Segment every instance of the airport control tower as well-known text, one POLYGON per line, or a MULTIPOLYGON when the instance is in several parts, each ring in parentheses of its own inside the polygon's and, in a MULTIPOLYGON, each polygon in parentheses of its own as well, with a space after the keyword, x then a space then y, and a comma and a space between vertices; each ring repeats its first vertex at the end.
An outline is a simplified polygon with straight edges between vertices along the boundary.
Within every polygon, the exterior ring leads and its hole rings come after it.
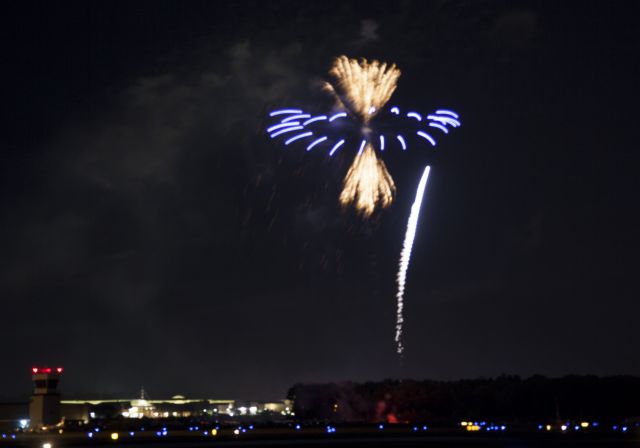
POLYGON ((32 377, 34 389, 29 404, 30 428, 38 430, 45 426, 57 424, 60 420, 60 395, 57 388, 63 368, 61 367, 54 368, 46 367, 32 367, 32 377))

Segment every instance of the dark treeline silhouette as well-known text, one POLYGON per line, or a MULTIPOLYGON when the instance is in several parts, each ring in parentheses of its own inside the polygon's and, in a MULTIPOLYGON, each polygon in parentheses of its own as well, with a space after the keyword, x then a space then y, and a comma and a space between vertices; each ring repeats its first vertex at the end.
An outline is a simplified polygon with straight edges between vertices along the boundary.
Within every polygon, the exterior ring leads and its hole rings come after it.
POLYGON ((505 375, 492 379, 478 379, 451 381, 386 380, 381 382, 355 383, 351 382, 307 385, 298 383, 290 389, 288 397, 294 401, 294 410, 298 418, 325 420, 337 422, 425 422, 446 424, 471 419, 526 423, 531 422, 552 422, 562 420, 591 419, 610 421, 640 416, 640 378, 631 376, 598 377, 594 376, 568 376, 560 378, 549 378, 537 375, 526 379, 505 375))

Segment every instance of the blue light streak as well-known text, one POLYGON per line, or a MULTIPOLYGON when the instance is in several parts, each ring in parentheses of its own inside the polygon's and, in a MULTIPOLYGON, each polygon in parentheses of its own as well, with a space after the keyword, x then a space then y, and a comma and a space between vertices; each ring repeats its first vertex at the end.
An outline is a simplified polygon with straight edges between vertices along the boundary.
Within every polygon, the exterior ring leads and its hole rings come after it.
POLYGON ((376 112, 376 108, 373 106, 371 106, 368 112, 370 114, 372 114, 376 112))
POLYGON ((399 108, 394 106, 390 109, 391 113, 398 115, 399 115, 400 111, 399 108))
POLYGON ((436 110, 436 114, 443 115, 448 115, 456 119, 460 118, 459 117, 455 112, 448 110, 442 109, 438 109, 440 110, 436 110))
POLYGON ((441 130, 446 134, 448 134, 448 130, 445 126, 438 123, 432 123, 434 122, 430 123, 429 122, 429 126, 437 128, 441 130))
POLYGON ((329 156, 331 156, 346 142, 344 141, 346 140, 342 139, 334 145, 334 146, 329 153, 329 156))
POLYGON ((279 115, 288 114, 301 114, 303 110, 295 109, 280 109, 282 110, 277 110, 270 113, 269 116, 271 117, 279 115))
POLYGON ((291 131, 300 130, 304 129, 304 127, 302 126, 296 126, 292 127, 288 127, 272 134, 271 133, 271 138, 274 138, 280 135, 291 131))
POLYGON ((304 126, 314 122, 323 120, 327 120, 327 116, 326 115, 322 115, 320 116, 314 117, 309 119, 304 122, 303 123, 304 126))
POLYGON ((296 135, 297 136, 292 137, 286 141, 285 140, 285 145, 288 145, 293 142, 300 139, 305 138, 314 134, 310 131, 305 133, 304 133, 296 135))
POLYGON ((314 141, 307 146, 306 150, 309 151, 318 144, 328 139, 328 137, 324 136, 314 141))
POLYGON ((401 135, 397 135, 396 139, 397 138, 401 145, 403 150, 406 150, 407 148, 406 143, 404 139, 401 135))
POLYGON ((267 132, 270 133, 275 130, 286 127, 300 125, 300 122, 298 121, 294 121, 290 122, 282 124, 278 124, 267 128, 267 132))
POLYGON ((430 142, 433 146, 436 146, 436 143, 434 139, 428 134, 422 131, 418 131, 417 134, 418 135, 424 138, 430 142))
POLYGON ((383 135, 380 135, 380 150, 383 151, 384 151, 385 147, 385 140, 383 135))
POLYGON ((366 139, 363 139, 362 141, 358 152, 357 155, 360 155, 363 151, 366 144, 366 139))
POLYGON ((461 125, 459 121, 449 117, 445 117, 436 115, 428 115, 427 118, 431 120, 440 122, 444 124, 449 124, 453 126, 453 127, 457 127, 461 125))
POLYGON ((416 112, 409 112, 408 114, 407 112, 407 117, 412 118, 414 118, 418 120, 418 121, 422 121, 422 119, 421 115, 416 112))
POLYGON ((346 117, 347 115, 347 113, 345 112, 341 112, 336 114, 335 114, 329 118, 329 122, 332 122, 338 118, 342 117, 346 117))
POLYGON ((294 115, 286 118, 281 121, 283 123, 284 123, 299 119, 309 118, 312 116, 309 114, 297 114, 299 115, 294 115))

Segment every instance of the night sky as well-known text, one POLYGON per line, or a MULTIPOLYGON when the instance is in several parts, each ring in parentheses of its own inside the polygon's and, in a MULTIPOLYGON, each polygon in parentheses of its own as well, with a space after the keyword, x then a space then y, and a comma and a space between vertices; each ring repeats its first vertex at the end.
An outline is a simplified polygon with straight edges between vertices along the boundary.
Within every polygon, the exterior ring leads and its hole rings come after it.
POLYGON ((297 1, 259 2, 19 2, 3 6, 0 22, 3 61, 0 148, 0 214, 1 397, 27 397, 32 364, 64 365, 63 394, 134 396, 142 385, 153 399, 174 395, 267 399, 281 398, 295 382, 357 381, 399 377, 444 379, 511 374, 640 374, 638 172, 639 41, 636 2, 410 1, 297 1), (341 54, 394 62, 403 70, 392 104, 425 112, 444 106, 460 113, 463 126, 440 140, 436 150, 427 145, 385 152, 384 159, 398 189, 394 205, 366 221, 337 203, 341 182, 357 147, 332 160, 325 152, 278 145, 265 135, 268 111, 287 105, 325 114, 333 102, 320 88, 334 57, 341 54), (395 276, 407 218, 421 172, 428 162, 432 168, 409 271, 405 305, 405 358, 400 363, 394 351, 395 276))

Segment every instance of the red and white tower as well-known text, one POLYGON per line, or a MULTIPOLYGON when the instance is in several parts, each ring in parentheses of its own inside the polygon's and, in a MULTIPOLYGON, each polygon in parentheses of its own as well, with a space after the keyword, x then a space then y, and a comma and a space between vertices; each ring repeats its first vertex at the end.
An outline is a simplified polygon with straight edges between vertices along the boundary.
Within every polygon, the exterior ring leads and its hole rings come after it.
POLYGON ((61 367, 54 368, 46 367, 32 367, 32 378, 34 387, 29 406, 30 424, 30 428, 39 430, 44 426, 57 424, 60 420, 60 395, 58 389, 58 384, 63 368, 61 367))

